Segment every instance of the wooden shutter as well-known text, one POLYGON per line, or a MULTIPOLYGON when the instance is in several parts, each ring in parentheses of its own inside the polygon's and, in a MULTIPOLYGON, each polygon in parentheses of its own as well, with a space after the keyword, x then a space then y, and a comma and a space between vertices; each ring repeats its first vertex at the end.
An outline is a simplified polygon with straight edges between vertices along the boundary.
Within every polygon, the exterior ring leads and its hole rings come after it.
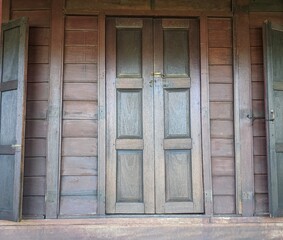
POLYGON ((2 25, 1 71, 0 92, 0 219, 19 221, 21 218, 23 174, 24 150, 25 114, 26 94, 27 51, 28 39, 28 25, 27 18, 22 18, 2 25))
POLYGON ((266 115, 267 137, 268 163, 269 185, 269 207, 271 216, 283 216, 283 27, 275 25, 269 22, 265 22, 263 35, 264 41, 265 76, 266 92, 266 115))

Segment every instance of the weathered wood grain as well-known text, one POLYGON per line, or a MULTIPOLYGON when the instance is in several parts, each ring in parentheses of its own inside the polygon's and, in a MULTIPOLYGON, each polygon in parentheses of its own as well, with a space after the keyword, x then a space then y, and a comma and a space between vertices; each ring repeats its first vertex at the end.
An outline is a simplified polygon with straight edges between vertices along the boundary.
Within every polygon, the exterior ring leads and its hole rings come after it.
POLYGON ((46 139, 26 139, 26 143, 25 144, 26 148, 25 155, 27 157, 45 157, 46 155, 46 139))
POLYGON ((210 105, 210 117, 211 119, 226 120, 232 120, 233 118, 233 104, 229 102, 211 102, 210 105))
POLYGON ((98 43, 98 32, 92 29, 88 31, 79 31, 69 30, 65 31, 65 44, 66 46, 73 45, 71 46, 77 45, 81 45, 96 46, 98 43))
POLYGON ((212 65, 214 66, 209 66, 209 82, 212 83, 231 83, 233 82, 233 78, 232 76, 233 72, 232 67, 231 65, 212 65))
POLYGON ((20 0, 13 0, 11 6, 12 10, 28 10, 35 9, 33 10, 44 9, 49 9, 51 7, 50 0, 39 0, 35 1, 31 0, 25 0, 24 2, 20 0))
POLYGON ((254 173, 259 175, 260 174, 266 175, 267 173, 267 157, 265 156, 254 156, 254 173))
POLYGON ((266 138, 264 137, 254 137, 254 149, 253 151, 255 156, 266 156, 266 138))
POLYGON ((24 193, 23 191, 24 196, 44 196, 45 194, 45 177, 25 177, 24 180, 24 193))
POLYGON ((234 129, 233 122, 231 121, 213 120, 211 122, 211 137, 214 138, 233 138, 234 134, 234 129))
POLYGON ((210 97, 210 101, 215 101, 222 102, 220 101, 228 102, 232 102, 233 100, 233 85, 231 84, 216 84, 212 83, 214 84, 210 84, 210 90, 209 88, 210 97))
POLYGON ((23 213, 24 217, 30 216, 33 218, 37 218, 35 217, 41 216, 41 218, 44 218, 45 210, 45 200, 44 196, 27 196, 23 197, 23 213))
POLYGON ((212 175, 215 176, 234 176, 235 172, 235 162, 233 158, 221 157, 213 157, 212 160, 212 175))
POLYGON ((50 69, 49 68, 49 64, 29 64, 28 67, 28 82, 48 82, 49 80, 49 73, 50 69))
POLYGON ((90 175, 97 176, 98 173, 97 168, 98 163, 97 161, 97 157, 63 157, 62 160, 61 176, 86 176, 90 175))
POLYGON ((13 11, 12 14, 12 19, 16 19, 25 16, 29 18, 29 23, 31 27, 49 27, 50 25, 50 11, 48 10, 37 10, 35 11, 13 11))
POLYGON ((233 139, 213 139, 212 138, 211 143, 212 156, 217 157, 233 157, 234 155, 234 143, 233 139))
POLYGON ((26 138, 46 138, 47 134, 47 121, 43 120, 27 120, 26 123, 26 138))
POLYGON ((268 193, 268 182, 267 175, 255 175, 255 193, 268 193))
POLYGON ((40 27, 31 27, 30 30, 29 37, 29 45, 49 45, 50 43, 50 29, 45 27, 46 28, 40 27))
POLYGON ((29 63, 38 63, 45 64, 49 63, 49 47, 47 46, 30 46, 29 49, 29 63))
POLYGON ((252 65, 251 68, 251 73, 252 81, 257 81, 262 82, 264 77, 263 69, 263 65, 259 64, 261 65, 252 65))
POLYGON ((46 119, 47 115, 48 103, 47 101, 27 101, 27 113, 26 118, 31 120, 40 119, 46 119))
POLYGON ((63 131, 62 136, 65 137, 97 137, 98 133, 98 129, 97 122, 96 120, 67 120, 63 121, 63 131))
POLYGON ((64 101, 69 100, 76 100, 81 101, 79 100, 90 101, 96 101, 98 100, 97 95, 98 93, 97 88, 97 84, 95 83, 66 83, 64 84, 63 97, 64 101))
POLYGON ((92 64, 86 63, 88 64, 64 64, 64 82, 75 82, 79 83, 80 82, 84 83, 89 82, 97 82, 98 76, 97 64, 92 64))
POLYGON ((213 194, 216 195, 235 195, 235 177, 233 176, 214 176, 213 179, 213 194))
POLYGON ((44 157, 26 157, 25 160, 24 169, 24 173, 25 177, 41 176, 45 176, 46 172, 46 158, 44 157))
POLYGON ((264 86, 263 82, 253 82, 252 85, 252 99, 257 100, 265 99, 264 98, 264 86))
POLYGON ((97 139, 95 138, 64 138, 62 142, 62 156, 78 156, 76 157, 83 156, 97 156, 97 139))
POLYGON ((65 30, 81 30, 79 31, 86 30, 94 30, 98 28, 97 17, 87 16, 68 16, 66 19, 65 26, 65 30))
POLYGON ((78 119, 84 120, 82 119, 89 120, 94 120, 98 119, 98 109, 97 102, 93 101, 64 101, 63 108, 63 118, 64 120, 69 119, 76 120, 74 119, 80 120, 78 119))
POLYGON ((214 201, 214 214, 222 214, 220 215, 227 214, 235 214, 235 197, 233 196, 215 196, 213 197, 214 201))
POLYGON ((49 84, 47 83, 28 83, 27 88, 27 100, 48 101, 49 89, 49 84))
POLYGON ((97 191, 97 176, 62 176, 61 185, 61 196, 89 196, 96 195, 97 191))
POLYGON ((209 64, 214 65, 223 65, 227 64, 228 65, 232 64, 232 48, 209 48, 209 64))

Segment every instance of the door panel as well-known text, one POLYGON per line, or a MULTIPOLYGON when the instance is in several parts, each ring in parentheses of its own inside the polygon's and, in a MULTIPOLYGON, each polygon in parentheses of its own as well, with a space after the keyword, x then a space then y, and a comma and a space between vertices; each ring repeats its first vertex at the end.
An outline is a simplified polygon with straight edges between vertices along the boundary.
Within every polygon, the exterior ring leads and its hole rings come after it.
POLYGON ((28 24, 26 18, 15 20, 2 25, 2 48, 1 67, 0 94, 0 194, 0 219, 19 221, 21 219, 22 197, 23 174, 24 148, 25 115, 26 95, 27 54, 28 34, 28 24))
POLYGON ((200 112, 200 93, 198 43, 198 20, 178 19, 144 19, 112 18, 107 20, 107 63, 106 67, 107 91, 107 138, 108 146, 107 150, 106 203, 107 213, 203 213, 202 184, 202 178, 200 112))

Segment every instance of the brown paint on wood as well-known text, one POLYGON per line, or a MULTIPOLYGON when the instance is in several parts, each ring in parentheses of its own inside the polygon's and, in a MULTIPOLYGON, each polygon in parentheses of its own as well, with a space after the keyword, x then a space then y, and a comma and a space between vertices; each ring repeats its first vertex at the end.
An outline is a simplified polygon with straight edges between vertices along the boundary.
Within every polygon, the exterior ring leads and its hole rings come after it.
POLYGON ((37 10, 35 11, 13 11, 12 14, 12 19, 16 19, 25 16, 29 18, 29 22, 31 27, 49 27, 50 25, 50 11, 46 10, 37 10))
POLYGON ((47 134, 47 121, 43 120, 27 120, 26 123, 26 138, 46 138, 47 134))
POLYGON ((49 68, 49 64, 29 64, 28 67, 28 82, 48 82, 49 80, 49 73, 50 69, 49 68))
POLYGON ((46 172, 46 158, 44 157, 37 157, 29 158, 31 157, 27 157, 25 158, 24 171, 25 177, 41 176, 45 176, 46 172))
POLYGON ((257 156, 266 156, 266 138, 264 137, 254 137, 254 155, 257 156))
POLYGON ((68 16, 65 21, 65 29, 68 30, 81 30, 79 31, 88 30, 94 30, 98 28, 97 19, 96 17, 88 16, 68 16))
POLYGON ((209 64, 214 65, 231 64, 232 64, 232 48, 209 48, 209 64))
POLYGON ((29 49, 29 63, 39 63, 44 64, 49 63, 49 47, 47 46, 30 46, 29 49))
POLYGON ((235 195, 235 180, 234 176, 214 176, 213 179, 213 194, 216 195, 235 195))
POLYGON ((98 76, 97 64, 65 64, 64 67, 64 82, 97 82, 98 76))
POLYGON ((45 177, 25 177, 24 180, 24 196, 44 196, 45 192, 45 177))
POLYGON ((267 174, 267 157, 265 156, 254 156, 254 173, 258 175, 260 174, 265 175, 267 174))
POLYGON ((233 157, 234 155, 234 143, 233 139, 213 139, 211 140, 211 144, 212 156, 215 157, 233 157))
POLYGON ((231 121, 213 120, 211 122, 211 137, 214 138, 233 138, 234 134, 234 129, 233 122, 231 121))
POLYGON ((63 131, 62 136, 65 137, 97 137, 98 133, 98 129, 97 122, 96 120, 64 120, 63 123, 63 131))
POLYGON ((232 83, 233 81, 233 76, 232 78, 233 70, 231 65, 212 65, 214 66, 209 66, 209 79, 210 83, 232 83))
POLYGON ((213 176, 234 176, 235 172, 235 162, 233 158, 217 157, 218 158, 214 157, 212 159, 212 172, 213 176))
POLYGON ((46 28, 38 27, 32 27, 30 28, 29 41, 29 45, 46 45, 46 46, 50 44, 50 29, 45 27, 46 28))
POLYGON ((64 86, 63 94, 63 98, 65 101, 68 100, 76 100, 81 101, 79 100, 90 101, 96 101, 98 100, 97 95, 98 93, 97 88, 97 84, 95 83, 65 83, 64 86))
POLYGON ((95 215, 97 211, 97 197, 95 196, 63 196, 59 199, 61 200, 60 205, 60 214, 61 216, 68 215, 84 216, 89 215, 95 215))
POLYGON ((62 165, 61 172, 62 176, 71 176, 69 175, 76 176, 87 176, 91 175, 93 176, 97 176, 98 172, 97 171, 97 157, 63 157, 62 160, 62 165))
POLYGON ((210 105, 210 117, 211 119, 226 120, 232 120, 233 118, 233 107, 232 103, 226 102, 211 102, 210 105))
POLYGON ((97 177, 95 176, 62 176, 61 183, 61 196, 87 196, 96 195, 97 191, 97 177))
POLYGON ((47 101, 48 99, 49 89, 49 87, 48 83, 28 83, 27 90, 27 100, 34 100, 47 101))
POLYGON ((44 9, 49 9, 51 7, 50 0, 39 0, 35 1, 31 0, 27 0, 23 1, 19 0, 13 0, 11 6, 12 10, 30 10, 35 9, 33 10, 44 9))
POLYGON ((233 196, 215 196, 213 197, 214 201, 214 214, 231 214, 235 214, 235 197, 233 196))
POLYGON ((254 64, 263 64, 263 51, 262 47, 251 47, 251 63, 254 64))
POLYGON ((47 101, 27 101, 27 113, 26 118, 29 119, 46 119, 47 115, 48 103, 47 101))
POLYGON ((267 175, 255 175, 255 192, 258 193, 268 193, 268 184, 267 175))
POLYGON ((97 156, 97 138, 64 138, 62 142, 62 156, 78 156, 76 157, 85 156, 97 156))
POLYGON ((26 144, 25 142, 26 149, 25 156, 28 157, 45 157, 46 155, 46 139, 26 139, 26 144))
POLYGON ((63 105, 63 119, 79 119, 83 120, 84 119, 86 120, 91 119, 95 120, 99 117, 98 116, 97 102, 79 101, 65 101, 63 105))
POLYGON ((232 84, 216 84, 212 83, 214 84, 210 84, 210 90, 209 88, 210 97, 210 101, 214 101, 222 102, 220 101, 228 102, 232 102, 233 100, 233 88, 232 84))
POLYGON ((263 65, 261 64, 259 65, 252 65, 251 68, 251 73, 252 81, 258 81, 262 82, 264 77, 263 69, 263 65))

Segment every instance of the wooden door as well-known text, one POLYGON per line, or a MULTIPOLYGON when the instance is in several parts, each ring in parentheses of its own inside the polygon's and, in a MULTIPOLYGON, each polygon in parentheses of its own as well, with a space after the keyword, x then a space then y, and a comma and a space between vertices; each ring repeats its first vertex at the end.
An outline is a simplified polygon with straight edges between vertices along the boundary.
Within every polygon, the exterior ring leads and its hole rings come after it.
POLYGON ((108 18, 107 23, 106 39, 107 123, 107 144, 106 213, 203 213, 201 142, 200 116, 200 93, 198 43, 198 24, 197 20, 179 19, 150 19, 108 18))
POLYGON ((24 147, 25 113, 26 91, 27 57, 28 31, 28 25, 26 17, 2 25, 2 43, 1 66, 0 99, 0 219, 19 221, 21 217, 22 199, 24 147))
POLYGON ((264 25, 264 32, 263 36, 264 40, 264 58, 265 62, 266 108, 267 144, 268 160, 269 199, 269 208, 271 216, 283 216, 283 120, 283 104, 282 106, 283 98, 283 26, 279 26, 275 25, 270 22, 266 22, 264 25))

